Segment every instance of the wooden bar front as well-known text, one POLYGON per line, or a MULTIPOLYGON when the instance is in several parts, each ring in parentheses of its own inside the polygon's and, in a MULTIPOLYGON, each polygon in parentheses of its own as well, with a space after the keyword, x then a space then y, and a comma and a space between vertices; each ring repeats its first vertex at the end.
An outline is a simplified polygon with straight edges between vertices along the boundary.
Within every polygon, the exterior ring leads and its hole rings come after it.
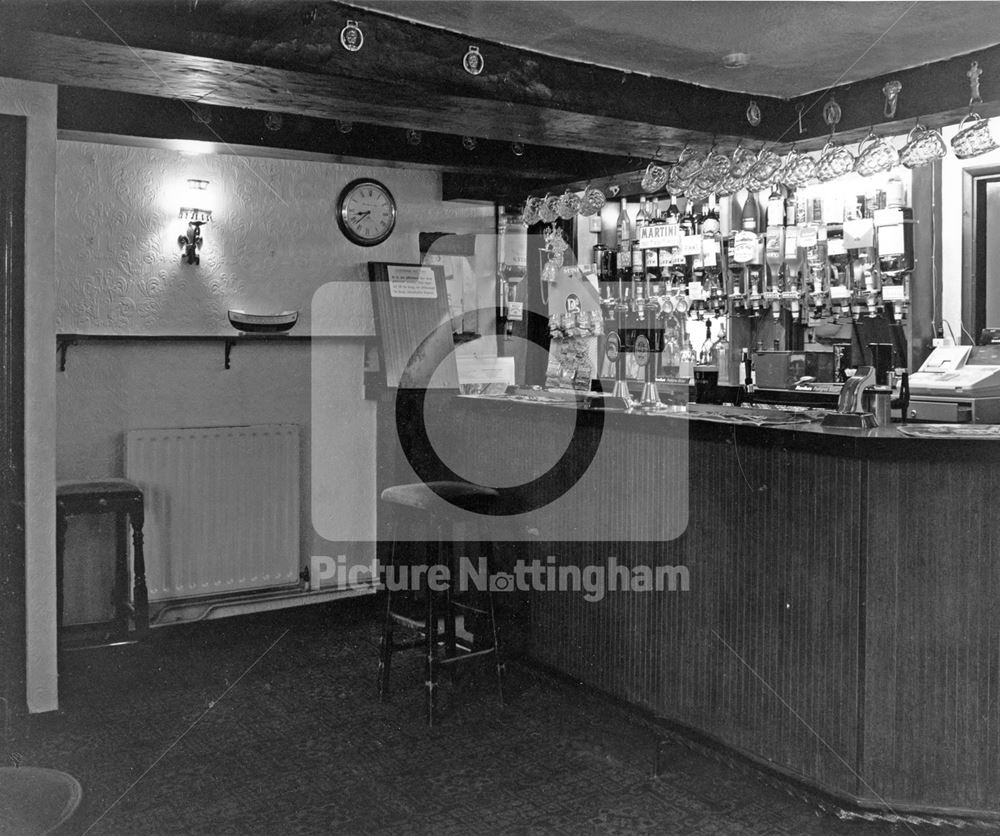
MULTIPOLYGON (((587 601, 579 591, 532 591, 529 652, 536 661, 644 709, 656 718, 691 729, 789 776, 862 808, 1000 817, 1000 607, 1000 513, 1000 441, 913 439, 891 427, 867 432, 821 430, 818 426, 757 427, 684 418, 604 413, 591 429, 622 462, 601 493, 572 490, 577 524, 598 534, 611 513, 641 521, 677 503, 670 486, 680 454, 686 454, 688 521, 681 536, 665 542, 589 537, 568 542, 517 537, 504 548, 512 558, 604 566, 612 555, 624 566, 684 565, 689 570, 690 591, 608 592, 600 601, 587 601)), ((550 420, 559 407, 491 400, 445 398, 426 405, 451 421, 450 443, 482 461, 512 459, 530 464, 566 444, 566 424, 550 420)), ((395 464, 382 469, 383 482, 393 481, 395 464)))

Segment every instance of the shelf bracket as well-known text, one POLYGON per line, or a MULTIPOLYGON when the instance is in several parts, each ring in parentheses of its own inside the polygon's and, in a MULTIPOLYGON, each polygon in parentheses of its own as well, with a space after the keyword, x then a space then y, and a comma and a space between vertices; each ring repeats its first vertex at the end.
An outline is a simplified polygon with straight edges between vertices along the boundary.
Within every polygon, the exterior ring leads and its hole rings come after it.
POLYGON ((231 351, 236 342, 236 338, 232 337, 225 337, 225 357, 224 368, 228 371, 231 367, 231 351))
POLYGON ((58 368, 59 372, 64 372, 66 363, 66 354, 69 346, 77 343, 76 339, 57 339, 58 368))

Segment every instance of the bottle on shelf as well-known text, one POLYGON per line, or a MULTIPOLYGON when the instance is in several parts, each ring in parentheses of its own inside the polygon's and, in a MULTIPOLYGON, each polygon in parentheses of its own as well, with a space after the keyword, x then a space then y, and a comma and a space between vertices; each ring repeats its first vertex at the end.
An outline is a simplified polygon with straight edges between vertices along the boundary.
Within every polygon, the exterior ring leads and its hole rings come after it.
POLYGON ((680 211, 673 197, 668 193, 667 195, 668 205, 665 211, 665 215, 667 223, 675 224, 679 223, 680 215, 680 211))
POLYGON ((627 199, 622 197, 620 210, 616 225, 616 248, 621 255, 619 260, 623 262, 627 261, 630 252, 632 235, 632 225, 628 213, 627 199))
POLYGON ((659 250, 654 247, 642 249, 645 275, 653 280, 658 279, 661 274, 659 264, 659 250))
POLYGON ((683 214, 679 217, 679 222, 683 235, 694 235, 694 216, 692 210, 693 201, 687 197, 683 214))
POLYGON ((692 228, 694 234, 701 234, 705 216, 705 211, 702 203, 697 203, 693 205, 692 214, 692 228))
POLYGON ((754 192, 750 191, 744 204, 741 213, 741 229, 750 232, 758 233, 758 219, 759 211, 757 201, 754 192))
POLYGON ((632 239, 630 246, 630 255, 631 271, 633 280, 640 278, 644 275, 644 264, 643 251, 640 247, 638 237, 632 239))
POLYGON ((713 237, 721 234, 721 223, 716 200, 715 194, 709 195, 707 211, 702 222, 702 233, 704 237, 713 237))
POLYGON ((721 324, 719 335, 713 347, 714 361, 718 368, 718 383, 721 385, 730 385, 730 345, 726 336, 725 326, 721 324))
POLYGON ((765 224, 767 228, 780 227, 785 225, 785 199, 781 193, 780 186, 774 184, 766 205, 766 220, 765 224))
POLYGON ((639 208, 634 223, 634 240, 639 240, 641 237, 641 231, 651 220, 648 213, 647 198, 643 194, 640 198, 639 208))
POLYGON ((682 349, 679 356, 678 371, 678 377, 691 383, 693 382, 695 361, 695 353, 690 339, 687 344, 686 348, 682 349))
POLYGON ((785 217, 784 224, 787 226, 795 226, 797 223, 797 198, 795 192, 790 190, 785 199, 785 217))

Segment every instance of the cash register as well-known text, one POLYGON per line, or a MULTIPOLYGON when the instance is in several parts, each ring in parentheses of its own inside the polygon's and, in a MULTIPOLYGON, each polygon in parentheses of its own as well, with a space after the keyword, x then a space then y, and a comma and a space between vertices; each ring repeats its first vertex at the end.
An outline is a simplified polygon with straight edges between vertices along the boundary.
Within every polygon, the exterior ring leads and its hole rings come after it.
POLYGON ((973 346, 940 346, 935 348, 917 372, 910 376, 910 399, 907 416, 910 421, 926 421, 938 423, 964 423, 987 424, 1000 423, 1000 341, 973 346))

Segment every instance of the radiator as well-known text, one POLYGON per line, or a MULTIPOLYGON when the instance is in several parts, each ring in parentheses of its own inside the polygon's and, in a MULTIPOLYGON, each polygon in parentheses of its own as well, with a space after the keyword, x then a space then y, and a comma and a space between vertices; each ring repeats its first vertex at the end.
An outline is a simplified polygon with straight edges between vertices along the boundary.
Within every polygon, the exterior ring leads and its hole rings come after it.
POLYGON ((143 488, 145 495, 145 557, 150 601, 156 601, 239 592, 296 583, 298 576, 299 550, 299 427, 291 424, 248 426, 134 430, 126 433, 125 475, 143 488))

